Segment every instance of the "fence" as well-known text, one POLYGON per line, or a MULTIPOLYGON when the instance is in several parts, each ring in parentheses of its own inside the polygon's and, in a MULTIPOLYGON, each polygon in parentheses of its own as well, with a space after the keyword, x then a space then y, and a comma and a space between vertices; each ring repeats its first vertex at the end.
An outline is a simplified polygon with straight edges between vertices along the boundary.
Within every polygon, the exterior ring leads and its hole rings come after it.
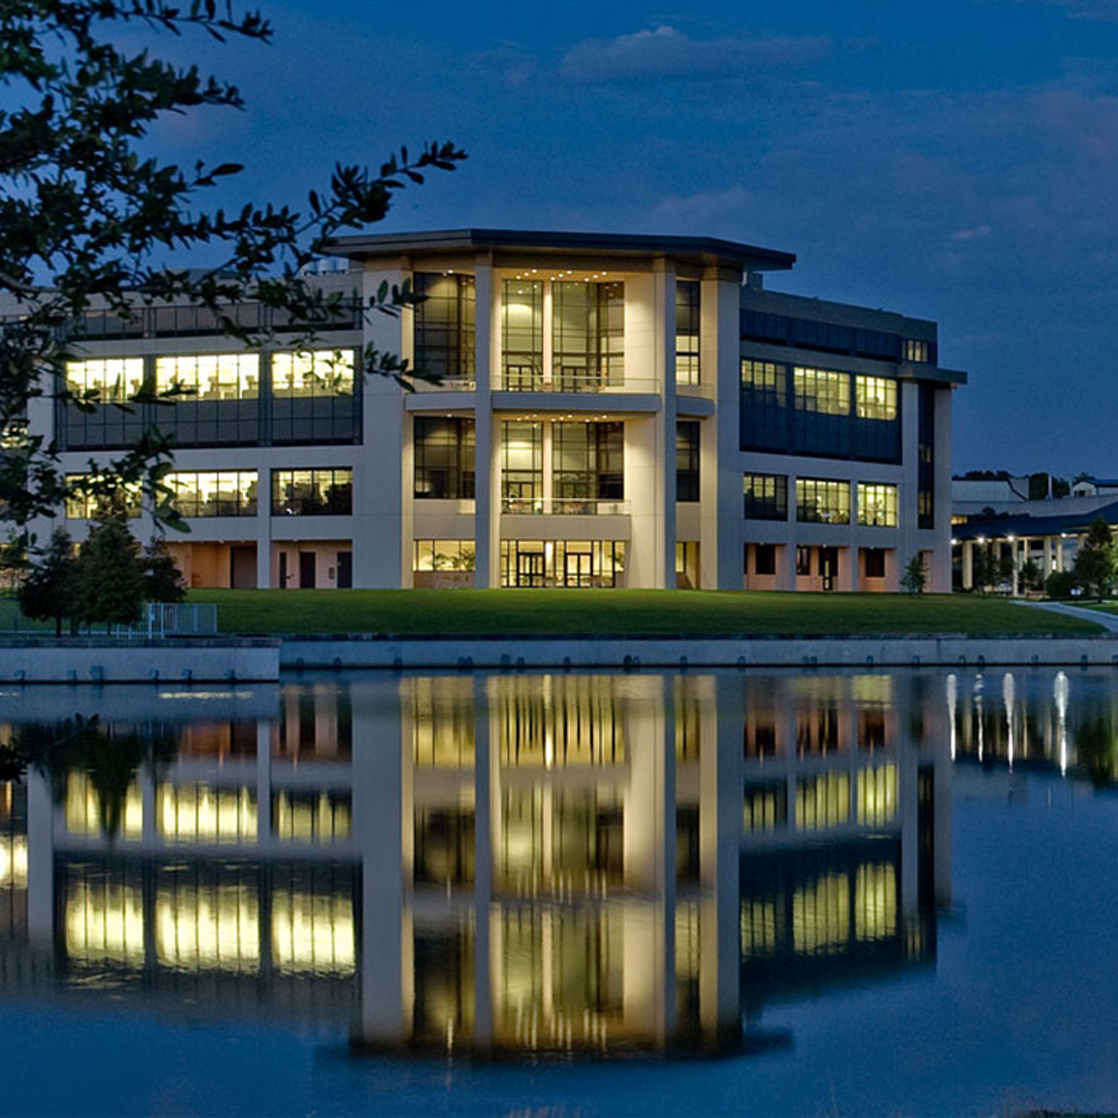
MULTIPOLYGON (((139 623, 132 625, 112 625, 105 623, 82 625, 73 634, 68 621, 63 622, 63 635, 101 636, 124 640, 162 638, 178 636, 209 636, 217 633, 217 605, 212 603, 187 604, 145 603, 139 623)), ((54 621, 35 621, 22 614, 15 598, 0 598, 0 635, 53 636, 55 631, 54 621)))

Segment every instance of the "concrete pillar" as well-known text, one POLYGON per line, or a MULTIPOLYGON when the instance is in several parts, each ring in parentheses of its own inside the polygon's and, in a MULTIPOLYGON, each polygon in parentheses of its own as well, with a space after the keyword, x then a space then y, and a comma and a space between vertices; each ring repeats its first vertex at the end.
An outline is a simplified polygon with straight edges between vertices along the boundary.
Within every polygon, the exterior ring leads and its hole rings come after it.
POLYGON ((965 590, 970 590, 974 588, 973 566, 974 552, 974 542, 971 540, 965 540, 962 546, 962 585, 965 590))
POLYGON ((475 366, 475 588, 488 588, 499 584, 495 551, 500 521, 499 489, 495 498, 493 472, 494 450, 500 434, 499 423, 495 423, 492 412, 492 397, 494 353, 493 318, 499 311, 499 299, 495 296, 493 271, 490 264, 479 260, 475 267, 476 325, 475 366))
POLYGON ((1011 586, 1011 596, 1015 597, 1019 596, 1020 583, 1019 558, 1019 541, 1010 537, 1009 542, 1010 556, 1012 563, 1011 586))
POLYGON ((1046 535, 1043 539, 1043 573, 1045 580, 1053 569, 1053 558, 1052 537, 1046 535))

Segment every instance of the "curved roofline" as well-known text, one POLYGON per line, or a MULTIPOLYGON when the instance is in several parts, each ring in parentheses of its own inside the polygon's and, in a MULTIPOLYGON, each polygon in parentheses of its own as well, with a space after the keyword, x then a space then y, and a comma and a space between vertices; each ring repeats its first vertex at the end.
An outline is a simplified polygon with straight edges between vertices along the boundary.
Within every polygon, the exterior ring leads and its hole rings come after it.
POLYGON ((462 251, 485 249, 529 249, 560 252, 583 251, 616 255, 670 255, 700 257, 712 262, 727 261, 759 271, 791 269, 796 259, 795 254, 717 238, 670 235, 581 233, 577 232, 487 229, 461 229, 346 236, 335 238, 325 250, 329 254, 358 259, 407 253, 462 251))

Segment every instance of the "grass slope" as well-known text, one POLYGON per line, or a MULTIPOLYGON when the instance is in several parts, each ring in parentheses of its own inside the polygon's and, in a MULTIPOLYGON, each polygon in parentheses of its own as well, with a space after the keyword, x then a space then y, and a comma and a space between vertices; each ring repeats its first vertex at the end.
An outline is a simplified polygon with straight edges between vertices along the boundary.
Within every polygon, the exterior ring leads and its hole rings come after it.
POLYGON ((831 634, 1089 634, 1104 631, 1089 621, 1040 610, 1025 609, 1007 602, 959 595, 805 594, 725 591, 577 590, 309 590, 300 591, 194 590, 189 601, 218 603, 218 627, 225 632, 262 633, 514 634, 677 634, 691 636, 831 634))

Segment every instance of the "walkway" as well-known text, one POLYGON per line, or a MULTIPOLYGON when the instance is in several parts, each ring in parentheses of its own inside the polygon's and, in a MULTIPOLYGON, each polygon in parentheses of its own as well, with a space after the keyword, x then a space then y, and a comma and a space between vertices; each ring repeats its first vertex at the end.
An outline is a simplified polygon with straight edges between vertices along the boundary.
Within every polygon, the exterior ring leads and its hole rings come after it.
POLYGON ((1102 626, 1111 632, 1118 632, 1118 614, 1055 602, 1014 600, 1014 604, 1056 612, 1080 619, 1092 621, 1102 626))

